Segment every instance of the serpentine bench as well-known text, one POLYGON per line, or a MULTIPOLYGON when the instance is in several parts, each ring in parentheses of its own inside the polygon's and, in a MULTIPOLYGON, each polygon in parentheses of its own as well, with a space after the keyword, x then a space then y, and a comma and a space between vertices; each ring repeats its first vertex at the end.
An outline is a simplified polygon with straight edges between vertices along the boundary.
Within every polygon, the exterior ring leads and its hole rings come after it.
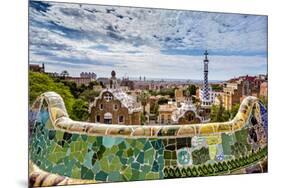
POLYGON ((237 172, 246 173, 255 166, 263 164, 267 158, 267 111, 261 102, 255 97, 246 97, 242 102, 237 114, 232 120, 227 122, 183 125, 113 125, 94 123, 74 121, 69 118, 62 98, 56 92, 46 92, 37 98, 29 112, 29 161, 29 180, 31 186, 42 186, 92 183, 141 180, 215 175, 237 173, 237 172))

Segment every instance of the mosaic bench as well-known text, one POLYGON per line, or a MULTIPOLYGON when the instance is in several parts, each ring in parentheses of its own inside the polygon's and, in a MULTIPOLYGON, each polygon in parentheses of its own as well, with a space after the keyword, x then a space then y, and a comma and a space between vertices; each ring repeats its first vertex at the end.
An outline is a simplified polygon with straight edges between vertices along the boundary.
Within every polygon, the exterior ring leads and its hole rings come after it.
POLYGON ((53 92, 47 92, 38 97, 34 104, 30 109, 29 114, 29 176, 30 186, 43 186, 93 183, 159 179, 204 176, 261 172, 267 172, 267 111, 261 102, 255 97, 248 97, 243 100, 237 114, 231 121, 219 123, 176 125, 113 125, 73 121, 69 117, 62 99, 59 95, 53 92))

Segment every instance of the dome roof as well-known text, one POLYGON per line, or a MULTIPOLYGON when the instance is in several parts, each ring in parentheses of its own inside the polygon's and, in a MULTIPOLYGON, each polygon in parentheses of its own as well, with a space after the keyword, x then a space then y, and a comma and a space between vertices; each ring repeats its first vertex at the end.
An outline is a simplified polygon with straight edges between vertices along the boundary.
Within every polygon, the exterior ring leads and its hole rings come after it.
POLYGON ((116 76, 116 72, 113 70, 112 69, 111 76, 114 77, 116 76))

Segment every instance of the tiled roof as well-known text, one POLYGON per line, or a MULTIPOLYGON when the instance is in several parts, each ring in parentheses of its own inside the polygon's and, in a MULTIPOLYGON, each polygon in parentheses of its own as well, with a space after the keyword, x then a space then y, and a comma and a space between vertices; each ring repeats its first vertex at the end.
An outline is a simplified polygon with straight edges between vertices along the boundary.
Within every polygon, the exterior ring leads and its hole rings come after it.
POLYGON ((104 92, 109 92, 113 95, 115 99, 120 101, 122 105, 128 109, 129 113, 137 112, 142 110, 140 103, 138 103, 134 97, 125 93, 122 89, 105 89, 103 90, 102 90, 99 97, 97 97, 93 103, 91 103, 89 107, 90 107, 89 109, 90 111, 93 106, 96 106, 96 101, 101 98, 104 92))

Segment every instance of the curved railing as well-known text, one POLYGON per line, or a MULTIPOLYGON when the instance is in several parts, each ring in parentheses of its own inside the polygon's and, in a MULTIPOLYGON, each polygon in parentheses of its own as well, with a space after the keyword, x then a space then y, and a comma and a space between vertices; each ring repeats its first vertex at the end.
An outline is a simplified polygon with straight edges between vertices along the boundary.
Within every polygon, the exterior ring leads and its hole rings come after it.
POLYGON ((69 118, 62 98, 57 94, 53 92, 48 92, 41 95, 30 109, 30 161, 40 169, 49 173, 80 180, 90 180, 106 182, 171 178, 171 175, 166 175, 167 169, 184 168, 189 168, 207 164, 212 164, 236 159, 257 153, 261 149, 267 147, 267 114, 264 107, 256 97, 246 97, 241 104, 237 114, 231 121, 219 123, 193 124, 183 125, 113 125, 74 121, 69 118))
POLYGON ((151 126, 147 125, 139 126, 141 125, 111 125, 107 124, 93 123, 74 121, 70 119, 68 115, 62 99, 59 95, 53 92, 49 92, 42 94, 39 100, 45 100, 48 105, 48 109, 51 116, 51 120, 53 125, 55 129, 61 130, 73 133, 77 133, 90 135, 97 136, 103 136, 103 135, 135 138, 150 137, 148 138, 171 137, 201 136, 207 135, 232 132, 241 129, 245 124, 254 104, 259 101, 256 97, 252 97, 250 96, 244 99, 236 115, 233 120, 227 122, 213 123, 198 124, 176 125, 155 125, 151 126))

